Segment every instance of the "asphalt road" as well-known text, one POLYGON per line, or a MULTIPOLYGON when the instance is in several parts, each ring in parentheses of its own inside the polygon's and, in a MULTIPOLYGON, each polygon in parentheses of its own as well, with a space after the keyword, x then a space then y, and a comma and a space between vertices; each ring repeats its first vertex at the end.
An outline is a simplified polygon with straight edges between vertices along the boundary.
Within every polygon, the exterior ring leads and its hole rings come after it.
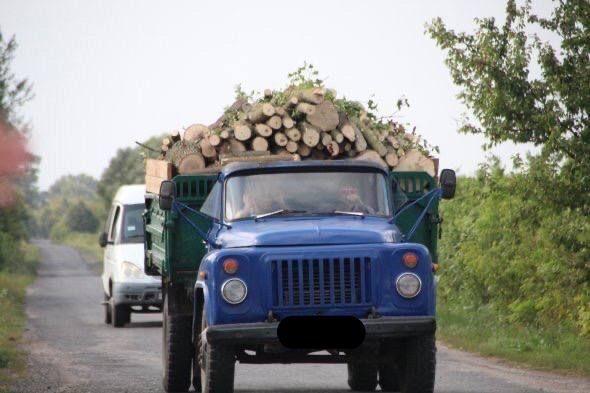
MULTIPOLYGON (((161 315, 133 315, 131 325, 117 330, 103 323, 102 289, 96 271, 71 248, 40 242, 42 257, 38 279, 29 290, 27 298, 28 329, 26 335, 29 358, 29 375, 14 387, 14 392, 161 392, 161 315)), ((590 393, 590 380, 563 376, 517 368, 496 360, 484 359, 439 345, 436 392, 441 393, 518 393, 551 392, 590 393)), ((236 392, 321 392, 340 393, 349 392, 346 382, 346 367, 342 365, 245 365, 237 364, 235 382, 236 392)))

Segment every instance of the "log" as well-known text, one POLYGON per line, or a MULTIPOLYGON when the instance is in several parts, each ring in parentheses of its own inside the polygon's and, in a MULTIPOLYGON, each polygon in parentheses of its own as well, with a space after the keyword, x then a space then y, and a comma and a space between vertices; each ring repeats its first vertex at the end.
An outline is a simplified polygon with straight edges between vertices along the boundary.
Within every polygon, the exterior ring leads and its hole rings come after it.
POLYGON ((273 105, 269 103, 260 103, 253 106, 247 115, 248 120, 253 123, 258 123, 263 122, 275 114, 275 109, 273 105))
POLYGON ((247 103, 243 99, 239 98, 230 106, 226 109, 222 115, 213 123, 209 127, 209 129, 214 129, 221 128, 225 123, 227 126, 228 115, 240 110, 243 110, 243 106, 247 103))
POLYGON ((216 157, 217 153, 215 147, 211 145, 208 138, 204 138, 199 142, 199 146, 201 150, 201 154, 205 157, 208 158, 212 158, 216 157))
POLYGON ((353 158, 356 160, 360 160, 376 162, 385 167, 387 167, 386 163, 376 151, 372 150, 367 150, 353 158))
POLYGON ((290 140, 296 142, 300 141, 301 139, 301 132, 296 128, 290 128, 286 130, 285 129, 285 133, 290 140))
POLYGON ((230 155, 232 154, 231 145, 229 141, 223 141, 219 146, 217 149, 218 150, 218 154, 220 157, 224 155, 230 155))
POLYGON ((267 120, 266 125, 268 125, 271 129, 276 130, 280 129, 282 126, 282 119, 280 116, 276 115, 274 115, 267 120))
POLYGON ((301 90, 297 93, 297 97, 300 102, 304 102, 312 104, 319 104, 324 101, 325 89, 321 88, 313 88, 301 90))
POLYGON ((432 159, 427 157, 418 150, 417 149, 413 149, 408 151, 405 155, 399 158, 399 162, 393 171, 423 171, 427 172, 431 176, 435 177, 435 165, 432 159))
POLYGON ((361 131, 365 139, 370 147, 375 151, 382 157, 383 157, 387 154, 387 150, 381 142, 378 137, 378 130, 373 129, 369 126, 368 119, 366 113, 362 113, 357 126, 361 131))
POLYGON ((175 130, 171 133, 170 138, 173 144, 180 140, 181 139, 180 132, 177 130, 175 130))
POLYGON ((200 124, 193 124, 186 129, 184 133, 183 140, 188 141, 186 142, 196 141, 200 140, 203 136, 209 134, 210 130, 207 126, 200 124))
POLYGON ((177 167, 183 157, 190 154, 195 153, 200 153, 199 143, 195 141, 190 142, 185 140, 181 140, 173 145, 169 148, 165 155, 165 160, 170 162, 177 167))
POLYGON ((332 130, 330 134, 331 134, 333 140, 339 144, 343 143, 344 139, 344 137, 342 133, 336 129, 334 130, 332 130))
POLYGON ((398 149, 400 146, 400 144, 398 140, 395 136, 388 136, 386 139, 393 148, 398 149))
POLYGON ((246 146, 241 142, 235 139, 228 139, 229 142, 231 153, 235 155, 246 151, 246 146))
POLYGON ((295 153, 298 151, 299 145, 297 142, 290 140, 289 140, 285 146, 285 149, 290 153, 295 153))
POLYGON ((355 134, 354 146, 356 151, 360 153, 361 152, 365 151, 367 148, 367 142, 364 137, 360 130, 352 123, 350 123, 354 130, 355 134))
POLYGON ((297 153, 302 157, 309 157, 311 153, 311 149, 310 147, 303 143, 299 143, 298 146, 297 153))
POLYGON ((173 144, 170 138, 169 138, 166 137, 162 139, 162 146, 170 147, 173 144))
POLYGON ((316 106, 314 111, 306 116, 307 121, 319 129, 323 131, 330 131, 334 129, 338 126, 339 122, 339 115, 335 107, 330 101, 325 101, 320 104, 316 106))
POLYGON ((294 108, 299 103, 299 99, 295 96, 293 96, 288 99, 286 105, 285 103, 285 108, 288 110, 294 108))
POLYGON ((320 138, 322 146, 328 146, 332 141, 332 137, 329 133, 325 132, 321 132, 321 138, 320 138))
POLYGON ((310 124, 306 122, 300 122, 299 126, 302 133, 302 139, 305 145, 309 147, 313 147, 317 146, 320 140, 320 134, 318 130, 310 124))
POLYGON ((351 123, 347 115, 343 113, 342 112, 339 116, 339 123, 338 127, 340 131, 347 140, 351 142, 354 142, 356 138, 356 135, 354 127, 351 123))
POLYGON ((272 130, 267 124, 260 123, 255 125, 255 129, 256 133, 258 136, 267 137, 271 136, 273 131, 272 130))
POLYGON ((221 141, 221 139, 219 135, 215 134, 211 134, 208 138, 210 145, 215 147, 220 145, 221 141))
POLYGON ((281 132, 276 132, 274 135, 274 141, 277 146, 281 146, 282 147, 286 146, 289 140, 285 134, 281 132))
POLYGON ((262 163, 264 162, 287 161, 292 161, 297 159, 298 157, 292 154, 288 154, 272 155, 268 154, 263 156, 253 156, 231 157, 225 157, 221 159, 221 164, 222 166, 232 162, 258 162, 262 163))
POLYGON ((351 143, 345 143, 344 146, 344 151, 347 152, 351 151, 352 147, 351 143))
POLYGON ((297 103, 296 110, 299 112, 304 114, 308 116, 314 113, 315 111, 315 105, 314 105, 307 103, 302 102, 298 104, 297 103))
POLYGON ((234 135, 237 140, 240 141, 245 141, 251 138, 252 134, 252 131, 249 125, 245 123, 235 123, 233 127, 234 131, 234 135))
POLYGON ((256 136, 252 141, 252 142, 251 146, 254 151, 267 151, 269 146, 268 141, 266 138, 260 136, 256 136))
POLYGON ((399 160, 397 154, 393 152, 391 152, 386 154, 385 159, 386 163, 392 168, 398 165, 399 160))
POLYGON ((222 139, 227 139, 229 138, 231 134, 231 129, 229 128, 227 128, 220 131, 219 136, 222 139))
POLYGON ((197 153, 193 153, 182 158, 178 166, 178 174, 187 174, 201 170, 205 167, 205 161, 202 155, 197 153))
POLYGON ((281 117, 285 116, 286 115, 286 111, 285 108, 281 107, 275 107, 275 114, 281 117))
POLYGON ((264 92, 264 98, 268 99, 272 98, 273 94, 273 91, 270 89, 265 89, 264 92))
POLYGON ((282 118, 282 124, 285 129, 290 129, 294 127, 295 125, 295 123, 293 119, 287 114, 284 114, 282 118))
POLYGON ((340 153, 340 149, 338 143, 334 141, 332 141, 326 146, 326 150, 327 150, 331 157, 336 157, 340 153))
POLYGON ((165 154, 170 148, 170 146, 166 145, 162 145, 161 148, 161 152, 165 154))

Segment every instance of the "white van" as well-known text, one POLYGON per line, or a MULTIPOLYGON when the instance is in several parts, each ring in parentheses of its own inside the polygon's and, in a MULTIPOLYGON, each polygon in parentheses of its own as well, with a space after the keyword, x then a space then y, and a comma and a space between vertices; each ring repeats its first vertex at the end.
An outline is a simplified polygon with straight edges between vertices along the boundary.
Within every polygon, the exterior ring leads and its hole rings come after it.
POLYGON ((104 231, 101 235, 99 241, 100 246, 104 248, 104 257, 103 272, 101 277, 105 296, 105 322, 119 328, 130 322, 132 312, 143 313, 160 312, 162 307, 161 281, 159 277, 147 276, 144 272, 144 234, 143 213, 145 209, 145 185, 126 185, 119 188, 113 200, 104 231))

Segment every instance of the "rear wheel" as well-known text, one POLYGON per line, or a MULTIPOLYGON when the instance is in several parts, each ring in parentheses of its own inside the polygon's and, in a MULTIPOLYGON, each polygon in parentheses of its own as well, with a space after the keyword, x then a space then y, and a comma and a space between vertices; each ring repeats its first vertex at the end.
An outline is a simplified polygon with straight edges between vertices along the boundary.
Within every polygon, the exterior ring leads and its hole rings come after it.
MULTIPOLYGON (((199 339, 199 345, 200 349, 198 357, 201 369, 201 381, 203 393, 233 393, 234 387, 235 361, 235 355, 233 349, 224 345, 207 343, 206 340, 199 339)), ((207 327, 207 319, 205 309, 202 313, 201 335, 207 327)))
POLYGON ((169 302, 172 302, 171 296, 164 296, 163 321, 163 367, 164 371, 163 380, 163 386, 166 392, 187 392, 191 384, 191 368, 192 356, 191 329, 192 319, 184 315, 175 315, 171 312, 169 302))
POLYGON ((109 297, 105 292, 104 296, 105 306, 104 304, 105 309, 104 320, 105 324, 111 324, 112 322, 112 315, 110 301, 109 297))
POLYGON ((348 373, 348 384, 352 391, 371 391, 375 390, 377 383, 378 366, 375 359, 375 354, 367 348, 367 350, 360 351, 358 354, 353 354, 351 360, 347 363, 348 373))
POLYGON ((122 327, 126 324, 130 322, 130 307, 126 305, 115 304, 114 302, 111 302, 110 309, 111 307, 111 313, 112 323, 115 328, 122 327))

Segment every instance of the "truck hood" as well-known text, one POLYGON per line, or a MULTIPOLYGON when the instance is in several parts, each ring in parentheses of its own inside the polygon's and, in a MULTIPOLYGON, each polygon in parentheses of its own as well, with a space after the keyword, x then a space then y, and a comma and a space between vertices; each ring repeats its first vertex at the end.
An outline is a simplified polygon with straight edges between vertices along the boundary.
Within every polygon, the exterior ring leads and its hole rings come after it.
POLYGON ((231 228, 224 228, 219 231, 216 240, 216 245, 221 248, 282 246, 307 245, 367 244, 399 242, 400 234, 396 227, 388 223, 386 218, 368 217, 363 218, 348 216, 337 216, 318 218, 302 217, 280 218, 275 217, 258 221, 248 220, 233 222, 231 228))

